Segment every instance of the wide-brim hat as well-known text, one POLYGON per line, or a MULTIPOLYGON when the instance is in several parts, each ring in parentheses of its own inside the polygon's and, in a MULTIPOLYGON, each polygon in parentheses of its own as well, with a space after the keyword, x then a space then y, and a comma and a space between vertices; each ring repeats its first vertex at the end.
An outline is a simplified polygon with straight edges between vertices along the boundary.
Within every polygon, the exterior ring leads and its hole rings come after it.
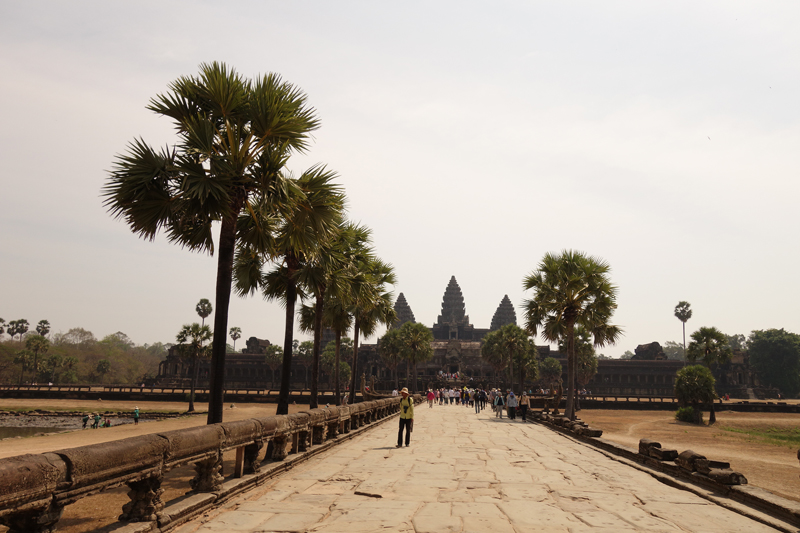
POLYGON ((407 388, 405 387, 401 389, 400 393, 403 394, 409 394, 409 392, 407 388))

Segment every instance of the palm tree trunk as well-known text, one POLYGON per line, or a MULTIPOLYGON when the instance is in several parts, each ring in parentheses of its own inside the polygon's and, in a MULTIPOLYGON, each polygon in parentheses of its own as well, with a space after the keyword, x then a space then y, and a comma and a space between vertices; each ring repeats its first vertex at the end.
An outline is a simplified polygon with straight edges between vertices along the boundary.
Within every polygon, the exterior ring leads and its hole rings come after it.
POLYGON ((508 383, 510 388, 513 388, 513 349, 509 354, 509 365, 508 363, 509 371, 509 383, 508 383))
POLYGON ((415 358, 413 365, 414 376, 413 385, 413 389, 412 394, 417 392, 418 390, 418 379, 417 370, 416 355, 415 358))
POLYGON ((286 292, 286 314, 285 335, 283 353, 283 362, 281 372, 281 383, 276 414, 280 415, 288 413, 291 373, 294 321, 296 297, 296 284, 294 277, 296 270, 289 263, 293 262, 291 256, 287 255, 288 278, 286 292))
POLYGON ((194 401, 195 397, 195 393, 198 377, 199 368, 198 361, 198 356, 195 354, 192 365, 192 376, 188 412, 194 412, 195 410, 194 401))
POLYGON ((214 329, 210 367, 209 403, 207 424, 221 423, 223 419, 225 364, 228 317, 232 280, 233 263, 236 237, 236 221, 244 201, 243 197, 232 200, 230 214, 222 219, 219 242, 215 302, 214 329))
POLYGON ((341 336, 341 331, 337 329, 336 331, 335 346, 335 362, 333 374, 334 375, 335 405, 337 406, 341 405, 340 376, 340 358, 341 336))
POLYGON ((321 292, 316 299, 315 323, 314 328, 314 343, 312 355, 312 373, 311 388, 310 409, 318 408, 318 390, 319 372, 320 350, 322 327, 322 318, 324 298, 324 293, 321 292))
POLYGON ((576 373, 575 354, 574 327, 574 323, 568 323, 566 328, 567 340, 567 356, 568 372, 567 395, 567 400, 565 410, 565 414, 570 420, 574 420, 575 416, 574 407, 575 377, 576 373))
POLYGON ((353 364, 351 370, 351 383, 349 397, 349 402, 351 405, 355 403, 357 373, 358 347, 358 342, 360 323, 358 313, 355 313, 354 330, 353 364))

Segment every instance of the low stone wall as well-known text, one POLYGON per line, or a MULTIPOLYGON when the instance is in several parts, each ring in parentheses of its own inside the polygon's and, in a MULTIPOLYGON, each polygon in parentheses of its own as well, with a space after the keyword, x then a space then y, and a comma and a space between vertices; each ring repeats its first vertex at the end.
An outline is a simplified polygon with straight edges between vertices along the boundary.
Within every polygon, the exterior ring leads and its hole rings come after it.
MULTIPOLYGON (((66 506, 84 497, 125 484, 131 489, 128 493, 130 501, 123 506, 119 521, 134 523, 116 530, 130 532, 165 531, 242 491, 351 436, 369 425, 399 412, 399 397, 364 402, 348 406, 321 408, 288 415, 281 415, 230 422, 140 436, 121 440, 40 454, 30 454, 0 460, 0 522, 10 528, 10 533, 35 533, 53 531, 66 506), (191 483, 191 494, 168 506, 161 500, 163 476, 171 469, 193 463, 196 474, 191 483), (220 472, 223 452, 236 450, 234 479, 225 482, 220 472)), ((415 396, 417 404, 422 398, 415 396)))
MULTIPOLYGON (((682 452, 662 447, 661 443, 647 439, 640 439, 638 450, 634 450, 602 438, 602 430, 591 428, 579 419, 572 421, 563 416, 534 411, 528 413, 528 418, 532 421, 547 425, 553 429, 605 451, 666 474, 673 478, 686 481, 759 510, 800 528, 800 503, 776 495, 764 489, 748 486, 744 475, 730 469, 730 464, 723 461, 710 460, 690 450, 682 452)), ((697 494, 704 497, 704 491, 700 490, 697 494)), ((757 520, 762 521, 758 516, 749 516, 757 520)))

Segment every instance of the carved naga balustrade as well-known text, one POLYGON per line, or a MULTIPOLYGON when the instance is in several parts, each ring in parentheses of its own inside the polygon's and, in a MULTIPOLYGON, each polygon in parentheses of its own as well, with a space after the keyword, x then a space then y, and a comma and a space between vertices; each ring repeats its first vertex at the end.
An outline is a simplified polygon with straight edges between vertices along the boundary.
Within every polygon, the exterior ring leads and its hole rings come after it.
POLYGON ((141 524, 131 530, 170 529, 237 493, 291 467, 294 463, 285 460, 291 455, 326 448, 352 431, 399 412, 399 397, 368 401, 348 406, 321 408, 292 414, 250 419, 145 435, 109 442, 39 454, 29 454, 0 460, 0 522, 10 528, 9 533, 42 533, 54 531, 65 507, 84 497, 125 484, 129 487, 129 501, 123 506, 119 521, 141 524), (161 498, 163 476, 173 468, 193 463, 196 472, 187 495, 166 505, 161 498), (225 481, 221 472, 223 452, 235 450, 236 458, 232 479, 225 481))

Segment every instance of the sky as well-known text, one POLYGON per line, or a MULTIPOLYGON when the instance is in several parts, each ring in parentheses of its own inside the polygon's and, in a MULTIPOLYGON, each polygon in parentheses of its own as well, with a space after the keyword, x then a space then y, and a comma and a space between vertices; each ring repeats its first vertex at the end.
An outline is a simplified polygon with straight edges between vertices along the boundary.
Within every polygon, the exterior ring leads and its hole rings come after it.
MULTIPOLYGON (((800 285, 797 279, 800 182, 800 2, 618 2, 457 1, 391 3, 358 1, 326 2, 0 2, 0 110, 5 122, 0 134, 0 318, 50 321, 54 333, 81 326, 100 337, 122 330, 137 344, 173 341, 182 325, 199 320, 194 307, 202 297, 214 301, 216 258, 183 250, 160 235, 152 242, 138 238, 105 208, 100 194, 114 160, 137 137, 159 148, 177 142, 170 122, 144 108, 178 76, 197 74, 200 63, 222 60, 247 78, 274 72, 304 91, 322 122, 307 153, 293 156, 287 166, 295 175, 320 162, 336 172, 348 196, 348 218, 371 227, 377 255, 394 266, 398 283, 419 323, 435 324, 450 276, 459 280, 471 324, 486 329, 504 294, 515 304, 519 324, 523 323, 523 278, 536 269, 545 253, 575 249, 608 261, 620 304, 612 320, 625 330, 618 344, 599 350, 614 358, 642 343, 681 341, 681 324, 672 312, 681 299, 692 305, 687 335, 704 325, 731 334, 777 327, 800 333, 800 285)), ((232 298, 228 326, 282 345, 284 318, 280 304, 256 298, 232 298)))

